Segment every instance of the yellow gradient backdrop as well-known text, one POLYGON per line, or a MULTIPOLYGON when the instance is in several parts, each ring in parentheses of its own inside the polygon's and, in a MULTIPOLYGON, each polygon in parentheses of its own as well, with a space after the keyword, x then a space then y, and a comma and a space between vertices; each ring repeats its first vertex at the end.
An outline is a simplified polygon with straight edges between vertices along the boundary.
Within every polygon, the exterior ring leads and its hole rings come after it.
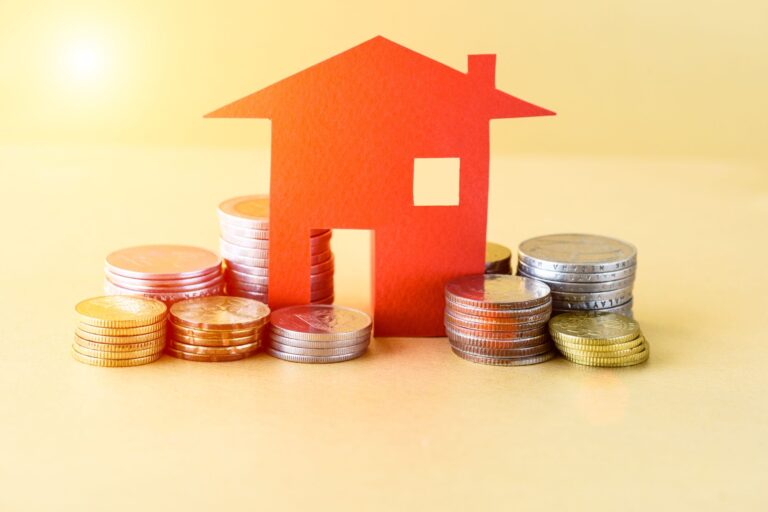
POLYGON ((195 2, 173 1, 37 1, 0 3, 0 144, 49 144, 192 145, 268 147, 268 122, 202 121, 202 114, 378 34, 385 36, 462 70, 468 53, 494 52, 498 54, 497 84, 503 89, 558 111, 559 118, 494 123, 494 153, 654 155, 768 161, 765 139, 768 79, 768 3, 756 0, 707 1, 679 0, 548 2, 476 1, 239 1, 195 2))

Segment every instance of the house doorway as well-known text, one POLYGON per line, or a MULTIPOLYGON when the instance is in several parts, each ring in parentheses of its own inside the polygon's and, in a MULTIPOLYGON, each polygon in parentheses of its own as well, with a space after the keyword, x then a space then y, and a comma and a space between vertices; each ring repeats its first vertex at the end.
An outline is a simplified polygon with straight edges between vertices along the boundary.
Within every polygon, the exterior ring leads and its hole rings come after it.
POLYGON ((373 234, 372 230, 346 229, 333 229, 331 245, 335 260, 335 273, 334 277, 335 299, 334 303, 359 309, 371 314, 372 280, 371 254, 372 248, 373 234))

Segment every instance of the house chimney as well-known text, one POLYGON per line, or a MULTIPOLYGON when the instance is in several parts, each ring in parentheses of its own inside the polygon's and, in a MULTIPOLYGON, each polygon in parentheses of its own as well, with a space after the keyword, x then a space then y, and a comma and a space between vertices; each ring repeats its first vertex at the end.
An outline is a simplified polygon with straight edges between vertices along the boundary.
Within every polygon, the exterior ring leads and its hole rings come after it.
POLYGON ((496 54, 482 54, 480 55, 468 55, 468 68, 467 75, 480 86, 490 88, 495 88, 495 72, 496 54))

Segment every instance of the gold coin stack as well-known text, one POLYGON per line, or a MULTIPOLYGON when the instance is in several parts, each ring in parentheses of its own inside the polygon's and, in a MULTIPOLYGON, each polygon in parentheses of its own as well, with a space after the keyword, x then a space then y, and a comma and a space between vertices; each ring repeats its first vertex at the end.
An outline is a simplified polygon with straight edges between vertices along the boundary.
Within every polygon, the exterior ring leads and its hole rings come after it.
POLYGON ((105 296, 88 299, 77 304, 75 308, 79 320, 72 345, 72 355, 77 361, 94 366, 109 367, 121 367, 136 366, 150 363, 160 358, 165 347, 167 307, 162 302, 152 299, 130 296, 105 296))
POLYGON ((269 320, 270 310, 266 305, 253 299, 227 296, 212 296, 176 302, 171 308, 169 325, 171 333, 166 353, 174 357, 187 360, 206 362, 222 362, 243 359, 256 353, 261 346, 263 331, 269 320))
POLYGON ((582 365, 600 367, 620 367, 636 365, 647 361, 649 354, 649 346, 636 321, 624 315, 594 311, 565 313, 552 318, 549 324, 550 333, 558 350, 570 361, 582 365))

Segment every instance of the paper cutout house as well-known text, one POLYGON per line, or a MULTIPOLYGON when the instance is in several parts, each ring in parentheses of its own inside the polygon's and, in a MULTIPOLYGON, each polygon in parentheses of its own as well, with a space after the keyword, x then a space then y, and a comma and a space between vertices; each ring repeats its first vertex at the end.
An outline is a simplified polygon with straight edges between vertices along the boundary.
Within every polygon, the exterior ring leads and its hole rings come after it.
POLYGON ((376 37, 211 113, 205 117, 234 118, 265 118, 272 119, 269 301, 272 308, 310 302, 310 230, 317 228, 372 229, 372 285, 375 334, 379 336, 443 336, 444 283, 455 276, 484 272, 489 172, 489 119, 553 115, 549 111, 495 89, 495 55, 470 55, 466 74, 381 37, 376 37), (415 206, 413 197, 414 161, 421 158, 460 158, 459 204, 451 206, 415 206))

